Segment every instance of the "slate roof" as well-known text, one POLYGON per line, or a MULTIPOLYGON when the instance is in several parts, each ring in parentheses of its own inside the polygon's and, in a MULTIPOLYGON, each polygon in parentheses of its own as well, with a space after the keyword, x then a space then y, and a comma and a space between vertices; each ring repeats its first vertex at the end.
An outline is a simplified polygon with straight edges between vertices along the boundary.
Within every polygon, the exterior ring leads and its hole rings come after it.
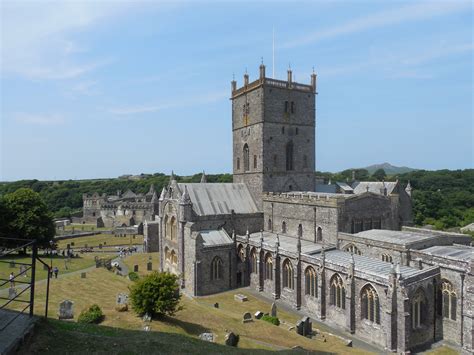
POLYGON ((203 230, 199 232, 202 238, 204 243, 203 242, 204 247, 218 246, 223 245, 228 245, 233 243, 233 242, 232 238, 228 235, 224 229, 220 229, 218 230, 203 230))
POLYGON ((181 192, 186 187, 192 202, 195 213, 200 216, 230 214, 233 209, 236 214, 248 214, 260 212, 249 191, 246 185, 242 183, 179 183, 178 186, 181 192))
POLYGON ((448 246, 433 246, 419 251, 426 254, 441 257, 458 261, 469 262, 474 256, 474 248, 469 246, 455 245, 448 246))
POLYGON ((346 193, 351 193, 353 192, 353 188, 351 186, 344 182, 336 182, 337 186, 339 186, 340 189, 346 193))
POLYGON ((412 243, 429 240, 436 239, 440 237, 433 234, 427 234, 415 233, 404 231, 383 230, 379 229, 373 229, 371 230, 363 231, 352 235, 355 236, 377 241, 390 243, 400 245, 406 246, 412 243))
MULTIPOLYGON (((358 271, 376 276, 388 277, 394 264, 377 259, 355 254, 353 254, 355 271, 358 271)), ((331 250, 325 252, 326 261, 349 268, 351 261, 351 253, 339 250, 331 250)), ((399 267, 402 277, 409 277, 421 271, 415 268, 400 265, 399 267)))
POLYGON ((328 193, 336 193, 336 185, 334 184, 328 185, 330 184, 316 184, 315 192, 328 193))
POLYGON ((352 187, 355 194, 361 194, 367 192, 367 186, 370 187, 368 191, 373 193, 380 194, 381 194, 381 189, 383 189, 384 183, 387 190, 387 195, 390 195, 398 184, 398 182, 359 182, 357 181, 352 184, 352 187))
MULTIPOLYGON (((297 251, 297 238, 284 235, 278 234, 280 244, 279 249, 294 253, 298 252, 297 251)), ((318 252, 322 249, 322 245, 314 243, 314 242, 301 239, 301 249, 303 254, 311 255, 318 252)), ((263 232, 264 244, 273 247, 275 246, 277 239, 277 233, 268 232, 267 230, 263 232)), ((261 233, 260 232, 250 234, 250 240, 256 243, 260 243, 261 233)))

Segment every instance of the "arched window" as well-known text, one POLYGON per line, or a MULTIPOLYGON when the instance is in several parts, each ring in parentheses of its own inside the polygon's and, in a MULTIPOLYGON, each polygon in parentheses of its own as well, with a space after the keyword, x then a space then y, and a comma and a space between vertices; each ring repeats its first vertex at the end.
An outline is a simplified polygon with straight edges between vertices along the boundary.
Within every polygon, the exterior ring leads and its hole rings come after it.
POLYGON ((286 259, 283 264, 283 287, 285 288, 294 289, 293 269, 292 265, 289 259, 286 259))
POLYGON ((322 240, 322 229, 321 227, 317 227, 316 236, 316 240, 317 242, 321 242, 322 240))
POLYGON ((287 143, 286 148, 286 170, 289 171, 293 170, 293 142, 291 141, 287 143))
POLYGON ((171 262, 171 258, 170 254, 169 249, 168 247, 165 247, 165 260, 169 262, 171 262))
POLYGON ((345 308, 345 289, 343 281, 341 277, 337 274, 336 274, 331 278, 330 285, 330 304, 338 308, 346 309, 345 308))
POLYGON ((425 295, 422 289, 421 288, 416 291, 416 292, 412 300, 411 314, 412 320, 412 328, 414 329, 419 328, 424 321, 426 300, 425 295))
POLYGON ((250 261, 251 273, 256 273, 258 272, 257 257, 255 248, 254 247, 251 251, 250 256, 250 261))
POLYGON ((269 231, 272 231, 272 220, 270 219, 268 219, 267 227, 269 231))
POLYGON ((382 254, 382 261, 388 262, 392 263, 393 261, 392 256, 388 254, 384 254, 386 253, 382 254))
POLYGON ((308 267, 305 271, 305 294, 313 297, 317 297, 318 296, 317 287, 317 275, 313 267, 308 267))
POLYGON ((345 249, 346 251, 354 254, 361 255, 361 252, 360 251, 355 245, 352 244, 348 245, 345 249))
POLYGON ((284 220, 282 223, 282 233, 286 234, 287 229, 286 227, 286 223, 284 220))
POLYGON ((361 318, 380 324, 380 304, 378 295, 375 289, 372 285, 366 285, 361 291, 361 318))
POLYGON ((451 282, 447 280, 442 280, 440 287, 441 294, 440 297, 442 304, 442 314, 443 318, 451 319, 452 320, 456 320, 457 298, 454 288, 451 282))
POLYGON ((257 169, 257 155, 254 155, 254 159, 253 168, 256 169, 257 169))
POLYGON ((178 261, 177 259, 177 255, 173 249, 170 254, 170 262, 175 265, 177 265, 178 261))
POLYGON ((211 280, 219 280, 223 278, 223 264, 222 260, 218 257, 217 256, 212 260, 211 267, 211 280))
POLYGON ((272 257, 270 253, 267 253, 265 257, 264 280, 273 280, 273 261, 272 257))
POLYGON ((240 158, 237 158, 236 162, 237 168, 237 170, 240 170, 240 158))
POLYGON ((303 229, 302 224, 299 224, 298 229, 298 237, 300 237, 300 239, 303 235, 303 229))
POLYGON ((173 216, 170 221, 170 239, 172 240, 176 240, 177 229, 176 222, 176 218, 173 216))
POLYGON ((243 155, 244 167, 244 171, 248 171, 250 170, 249 153, 249 148, 247 144, 245 144, 243 148, 243 155))
POLYGON ((164 222, 164 232, 165 238, 170 238, 169 235, 169 222, 168 215, 165 215, 164 222))
POLYGON ((240 262, 244 262, 245 260, 245 247, 244 249, 243 245, 239 245, 238 250, 238 254, 239 260, 240 262))

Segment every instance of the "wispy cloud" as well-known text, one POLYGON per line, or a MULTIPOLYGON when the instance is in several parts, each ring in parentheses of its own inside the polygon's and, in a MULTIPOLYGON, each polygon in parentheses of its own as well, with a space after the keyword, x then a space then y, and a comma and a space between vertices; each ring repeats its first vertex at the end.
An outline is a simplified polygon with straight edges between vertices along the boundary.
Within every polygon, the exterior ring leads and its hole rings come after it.
POLYGON ((228 93, 221 91, 217 92, 212 92, 202 95, 189 96, 188 98, 184 99, 175 99, 171 100, 166 103, 160 103, 144 105, 139 105, 121 106, 107 109, 107 112, 112 114, 121 116, 155 112, 162 110, 167 109, 182 107, 186 107, 203 104, 215 102, 222 100, 228 97, 228 93))
POLYGON ((365 31, 403 23, 428 19, 453 13, 467 10, 471 11, 472 5, 470 1, 459 0, 461 1, 424 1, 419 3, 407 5, 400 8, 395 8, 378 12, 362 17, 354 19, 342 24, 317 31, 310 34, 301 36, 299 39, 289 41, 283 44, 280 48, 292 48, 305 45, 319 41, 336 37, 365 31))
POLYGON ((20 112, 15 114, 14 115, 14 119, 18 122, 26 124, 43 125, 59 125, 65 123, 65 119, 64 116, 57 114, 43 115, 20 112))

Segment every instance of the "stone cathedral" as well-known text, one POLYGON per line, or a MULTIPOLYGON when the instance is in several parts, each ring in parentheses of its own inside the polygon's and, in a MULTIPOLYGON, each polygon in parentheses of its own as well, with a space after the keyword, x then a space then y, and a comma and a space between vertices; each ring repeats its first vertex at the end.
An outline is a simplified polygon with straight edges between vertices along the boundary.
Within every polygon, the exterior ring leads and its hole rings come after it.
POLYGON ((350 333, 387 351, 406 353, 438 340, 450 341, 467 353, 473 351, 474 307, 474 262, 470 236, 412 228, 411 186, 402 187, 399 182, 339 182, 327 185, 316 184, 315 174, 316 105, 317 75, 312 73, 309 85, 293 82, 290 69, 286 81, 267 78, 262 63, 257 80, 250 82, 247 73, 240 88, 234 80, 231 84, 233 147, 233 183, 207 183, 204 174, 201 183, 178 183, 172 174, 168 187, 164 188, 158 200, 158 215, 144 223, 145 245, 147 251, 160 251, 160 269, 180 275, 181 290, 191 296, 207 295, 239 287, 250 287, 305 312, 313 318, 350 333))

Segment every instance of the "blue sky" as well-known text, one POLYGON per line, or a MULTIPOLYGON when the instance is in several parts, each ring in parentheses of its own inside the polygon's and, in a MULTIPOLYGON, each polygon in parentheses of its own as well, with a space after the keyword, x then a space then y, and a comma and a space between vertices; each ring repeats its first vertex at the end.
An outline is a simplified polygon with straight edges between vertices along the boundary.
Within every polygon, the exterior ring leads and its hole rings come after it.
POLYGON ((0 180, 36 179, 75 179, 173 171, 183 175, 205 170, 210 173, 231 172, 232 152, 230 84, 234 72, 239 86, 246 68, 252 80, 256 78, 262 56, 269 75, 272 71, 272 28, 275 28, 275 77, 284 79, 290 62, 296 81, 308 83, 313 66, 318 74, 316 166, 318 170, 334 171, 384 162, 424 169, 473 168, 473 9, 470 1, 322 1, 148 2, 83 1, 33 2, 1 1, 1 152, 0 180))

